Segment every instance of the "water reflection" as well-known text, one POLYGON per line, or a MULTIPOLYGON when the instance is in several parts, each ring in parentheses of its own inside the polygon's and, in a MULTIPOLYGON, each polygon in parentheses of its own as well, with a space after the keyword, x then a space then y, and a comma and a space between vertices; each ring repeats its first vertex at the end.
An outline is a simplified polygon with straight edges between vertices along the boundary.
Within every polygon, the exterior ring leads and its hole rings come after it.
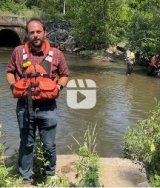
MULTIPOLYGON (((97 124, 97 151, 100 156, 118 156, 122 155, 122 150, 124 135, 127 127, 129 126, 134 127, 137 120, 147 117, 147 113, 155 104, 154 98, 160 99, 159 95, 160 91, 160 83, 158 79, 148 77, 141 72, 139 66, 135 67, 134 75, 128 76, 125 75, 126 67, 123 63, 118 64, 116 63, 110 64, 100 63, 93 61, 65 54, 69 65, 71 74, 69 79, 90 79, 94 80, 97 86, 97 104, 93 109, 87 110, 74 110, 68 107, 66 103, 66 87, 62 92, 57 102, 58 106, 59 122, 57 133, 57 143, 58 153, 62 154, 71 153, 71 152, 66 145, 73 146, 73 150, 77 146, 72 137, 73 136, 80 141, 83 140, 83 135, 89 123, 93 125, 97 124)), ((19 134, 16 120, 15 111, 16 99, 13 98, 5 80, 5 68, 7 60, 11 51, 6 51, 0 50, 0 75, 1 77, 0 82, 1 86, 0 95, 0 121, 3 125, 3 129, 7 132, 6 143, 10 148, 7 153, 13 152, 13 150, 18 148, 19 142, 19 134)))

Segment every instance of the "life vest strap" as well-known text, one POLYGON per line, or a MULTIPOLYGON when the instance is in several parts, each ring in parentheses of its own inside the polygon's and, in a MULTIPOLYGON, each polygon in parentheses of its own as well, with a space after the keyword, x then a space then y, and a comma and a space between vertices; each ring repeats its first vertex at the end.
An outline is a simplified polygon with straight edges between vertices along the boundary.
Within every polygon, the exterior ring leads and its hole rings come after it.
POLYGON ((25 78, 34 78, 39 77, 50 78, 48 74, 42 74, 38 72, 36 72, 34 73, 26 74, 26 73, 22 76, 25 78))
MULTIPOLYGON (((46 55, 46 56, 40 64, 46 71, 49 76, 51 71, 51 66, 54 54, 53 50, 51 48, 46 55)), ((25 44, 22 52, 23 62, 27 61, 29 59, 29 55, 26 50, 25 48, 25 44)), ((22 73, 25 74, 25 71, 22 73)), ((35 77, 34 75, 33 77, 35 77)), ((23 76, 24 78, 24 75, 23 76)))

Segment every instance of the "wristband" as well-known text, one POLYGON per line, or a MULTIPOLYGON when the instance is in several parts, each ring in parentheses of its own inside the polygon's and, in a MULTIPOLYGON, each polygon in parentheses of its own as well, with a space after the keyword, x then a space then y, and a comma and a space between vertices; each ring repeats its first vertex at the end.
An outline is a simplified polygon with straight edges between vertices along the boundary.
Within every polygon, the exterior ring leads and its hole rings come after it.
POLYGON ((60 90, 62 90, 64 86, 60 84, 58 84, 60 90))
POLYGON ((14 86, 16 84, 13 83, 11 85, 10 83, 10 88, 13 92, 14 86))

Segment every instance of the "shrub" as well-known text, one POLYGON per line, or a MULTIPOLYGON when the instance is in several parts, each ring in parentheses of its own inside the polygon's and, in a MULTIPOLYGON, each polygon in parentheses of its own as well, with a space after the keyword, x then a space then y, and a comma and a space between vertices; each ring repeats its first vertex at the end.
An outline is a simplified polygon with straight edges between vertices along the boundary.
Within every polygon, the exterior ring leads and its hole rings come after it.
POLYGON ((129 158, 143 162, 147 171, 149 175, 149 178, 153 186, 160 186, 160 162, 159 164, 160 158, 160 102, 157 102, 157 104, 155 108, 151 111, 148 118, 144 120, 138 121, 136 125, 137 125, 136 129, 132 129, 130 128, 126 131, 125 140, 124 153, 127 158, 129 158))
MULTIPOLYGON (((8 164, 7 160, 8 160, 4 155, 6 150, 5 143, 1 143, 3 144, 0 144, 0 187, 14 187, 21 186, 22 184, 22 178, 18 176, 16 168, 14 161, 10 162, 8 165, 7 162, 8 164)), ((0 137, 4 136, 5 135, 3 131, 1 129, 0 131, 0 137)), ((13 161, 13 156, 14 157, 13 155, 12 159, 13 161)))

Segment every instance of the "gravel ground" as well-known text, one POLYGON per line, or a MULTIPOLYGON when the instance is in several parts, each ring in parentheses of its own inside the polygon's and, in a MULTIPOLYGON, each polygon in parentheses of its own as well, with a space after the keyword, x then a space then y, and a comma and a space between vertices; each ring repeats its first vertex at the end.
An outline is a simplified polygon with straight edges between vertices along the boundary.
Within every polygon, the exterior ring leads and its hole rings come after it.
MULTIPOLYGON (((145 171, 140 163, 132 161, 128 159, 120 158, 100 158, 100 182, 102 186, 107 187, 148 187, 150 186, 147 179, 145 171)), ((64 176, 68 178, 72 186, 76 186, 79 180, 79 179, 76 178, 76 173, 75 164, 78 159, 76 156, 72 155, 58 155, 57 158, 57 174, 61 176, 64 176)))

